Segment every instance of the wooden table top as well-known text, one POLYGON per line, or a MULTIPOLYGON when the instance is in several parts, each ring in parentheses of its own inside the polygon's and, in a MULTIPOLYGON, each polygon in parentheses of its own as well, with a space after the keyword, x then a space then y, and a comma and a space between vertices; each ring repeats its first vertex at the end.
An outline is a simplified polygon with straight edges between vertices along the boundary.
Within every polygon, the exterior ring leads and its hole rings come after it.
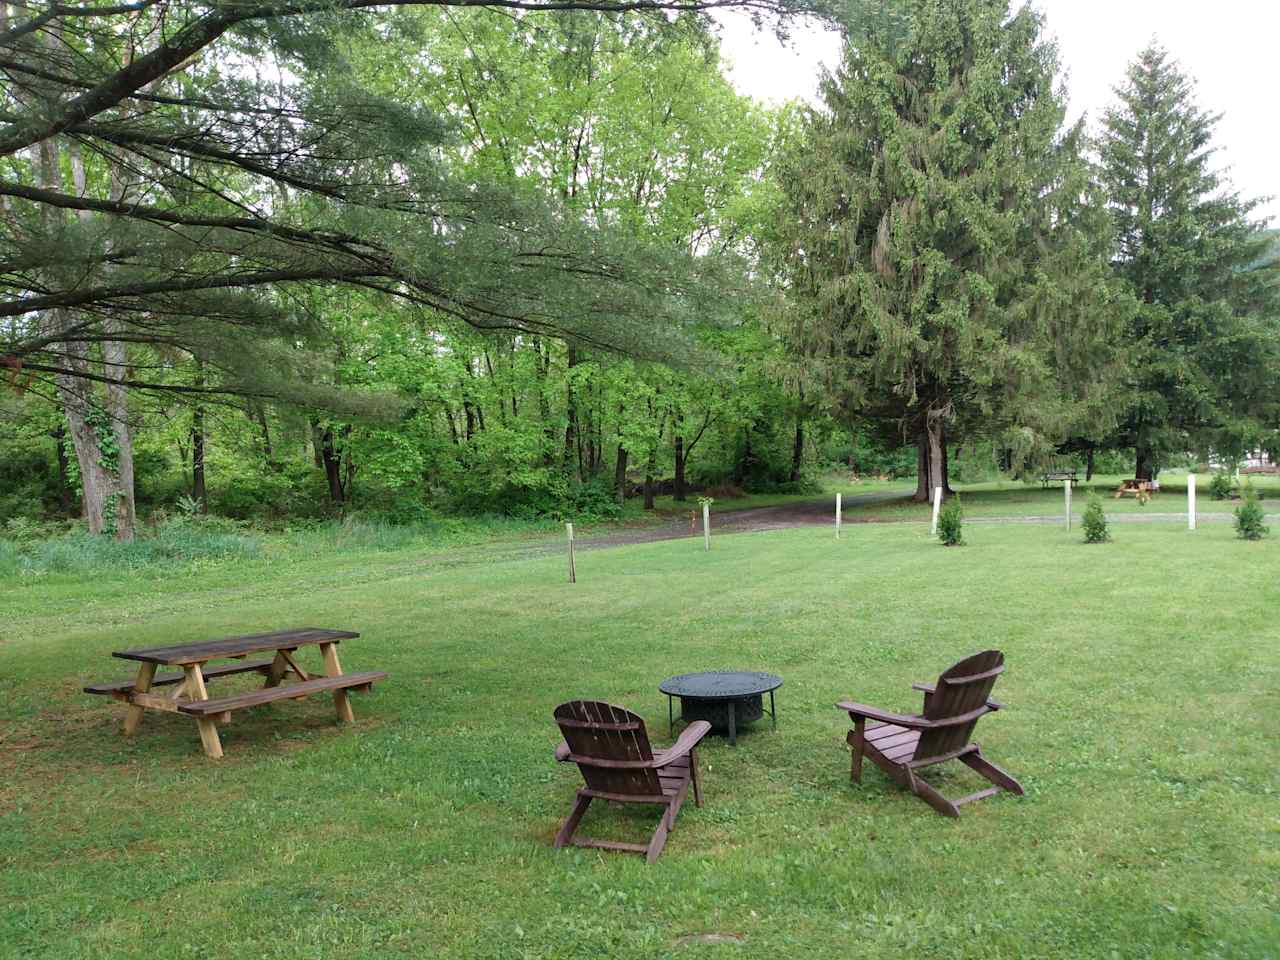
POLYGON ((355 632, 309 627, 233 637, 216 640, 114 652, 112 656, 123 659, 167 665, 181 665, 205 662, 212 659, 241 656, 253 653, 295 648, 299 646, 334 642, 358 637, 360 633, 355 632))

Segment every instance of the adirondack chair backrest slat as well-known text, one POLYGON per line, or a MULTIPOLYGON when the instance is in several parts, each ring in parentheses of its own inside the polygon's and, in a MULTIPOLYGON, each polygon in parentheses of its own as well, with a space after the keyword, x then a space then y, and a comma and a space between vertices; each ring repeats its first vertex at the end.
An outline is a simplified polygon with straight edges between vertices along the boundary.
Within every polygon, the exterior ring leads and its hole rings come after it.
MULTIPOLYGON (((603 702, 578 700, 565 703, 556 708, 555 717, 571 753, 577 757, 598 759, 605 762, 628 761, 652 761, 653 755, 643 720, 626 709, 603 702)), ((638 796, 662 796, 662 786, 656 770, 649 768, 621 768, 596 766, 587 761, 579 761, 578 766, 589 788, 605 792, 638 796)))
POLYGON ((978 719, 985 711, 985 705, 996 680, 1003 669, 1003 655, 1000 651, 988 650, 969 657, 952 666, 940 676, 934 692, 928 699, 928 705, 924 714, 927 719, 936 721, 968 714, 974 715, 964 722, 922 732, 913 759, 922 760, 952 752, 968 745, 978 719))

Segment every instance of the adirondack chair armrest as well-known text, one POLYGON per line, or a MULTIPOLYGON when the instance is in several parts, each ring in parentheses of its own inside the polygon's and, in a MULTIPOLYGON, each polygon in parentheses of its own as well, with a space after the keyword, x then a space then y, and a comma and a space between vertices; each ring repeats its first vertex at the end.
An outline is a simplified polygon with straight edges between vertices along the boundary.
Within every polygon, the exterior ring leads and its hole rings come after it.
POLYGON ((836 704, 836 708, 849 713, 854 716, 916 729, 924 729, 934 726, 932 722, 920 716, 899 714, 858 703, 849 701, 844 701, 836 704))
POLYGON ((571 751, 567 742, 562 740, 555 750, 555 760, 559 762, 564 762, 568 760, 571 754, 571 751))
MULTIPOLYGON (((926 698, 936 691, 936 683, 917 682, 912 685, 913 689, 920 691, 926 694, 926 698)), ((1001 709, 1005 707, 1005 703, 992 699, 987 699, 987 706, 993 711, 1001 709)))
POLYGON ((705 735, 712 729, 711 724, 703 720, 698 720, 689 724, 681 734, 674 745, 668 750, 655 752, 654 767, 660 768, 684 756, 694 749, 705 735))

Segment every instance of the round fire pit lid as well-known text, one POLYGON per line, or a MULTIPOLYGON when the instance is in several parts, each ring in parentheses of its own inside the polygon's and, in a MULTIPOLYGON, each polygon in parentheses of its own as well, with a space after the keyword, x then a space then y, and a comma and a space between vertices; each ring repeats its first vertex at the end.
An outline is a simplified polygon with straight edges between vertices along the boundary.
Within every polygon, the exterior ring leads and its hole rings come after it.
POLYGON ((722 699, 735 699, 771 691, 780 687, 784 681, 778 675, 762 672, 730 671, 711 671, 676 675, 663 680, 659 686, 660 692, 671 696, 686 697, 709 700, 722 699))

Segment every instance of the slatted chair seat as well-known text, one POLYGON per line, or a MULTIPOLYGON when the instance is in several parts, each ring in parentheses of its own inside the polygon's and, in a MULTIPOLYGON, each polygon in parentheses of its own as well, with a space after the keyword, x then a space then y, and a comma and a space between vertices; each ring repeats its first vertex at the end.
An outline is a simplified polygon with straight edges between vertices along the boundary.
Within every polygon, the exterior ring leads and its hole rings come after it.
POLYGON ((936 684, 914 684, 925 695, 922 714, 902 715, 850 701, 839 702, 837 708, 848 712, 855 725, 846 738, 851 748, 851 780, 860 783, 862 758, 868 757, 888 775, 945 816, 959 816, 959 806, 1007 790, 1021 796, 1025 791, 1014 777, 982 757, 979 744, 970 741, 977 719, 1004 706, 988 696, 1003 667, 1003 654, 992 649, 966 658, 943 673, 936 684), (956 800, 949 800, 916 774, 917 770, 956 758, 996 785, 956 800))
POLYGON ((696 746, 712 727, 706 721, 696 721, 687 727, 670 750, 652 751, 643 720, 628 710, 602 702, 578 700, 557 706, 554 715, 565 739, 555 751, 556 761, 577 763, 586 785, 578 790, 574 807, 555 837, 554 848, 570 845, 644 854, 649 863, 656 861, 691 786, 697 807, 703 805, 697 771, 696 746), (653 804, 665 809, 648 845, 601 840, 579 836, 575 833, 593 798, 614 802, 653 804))

